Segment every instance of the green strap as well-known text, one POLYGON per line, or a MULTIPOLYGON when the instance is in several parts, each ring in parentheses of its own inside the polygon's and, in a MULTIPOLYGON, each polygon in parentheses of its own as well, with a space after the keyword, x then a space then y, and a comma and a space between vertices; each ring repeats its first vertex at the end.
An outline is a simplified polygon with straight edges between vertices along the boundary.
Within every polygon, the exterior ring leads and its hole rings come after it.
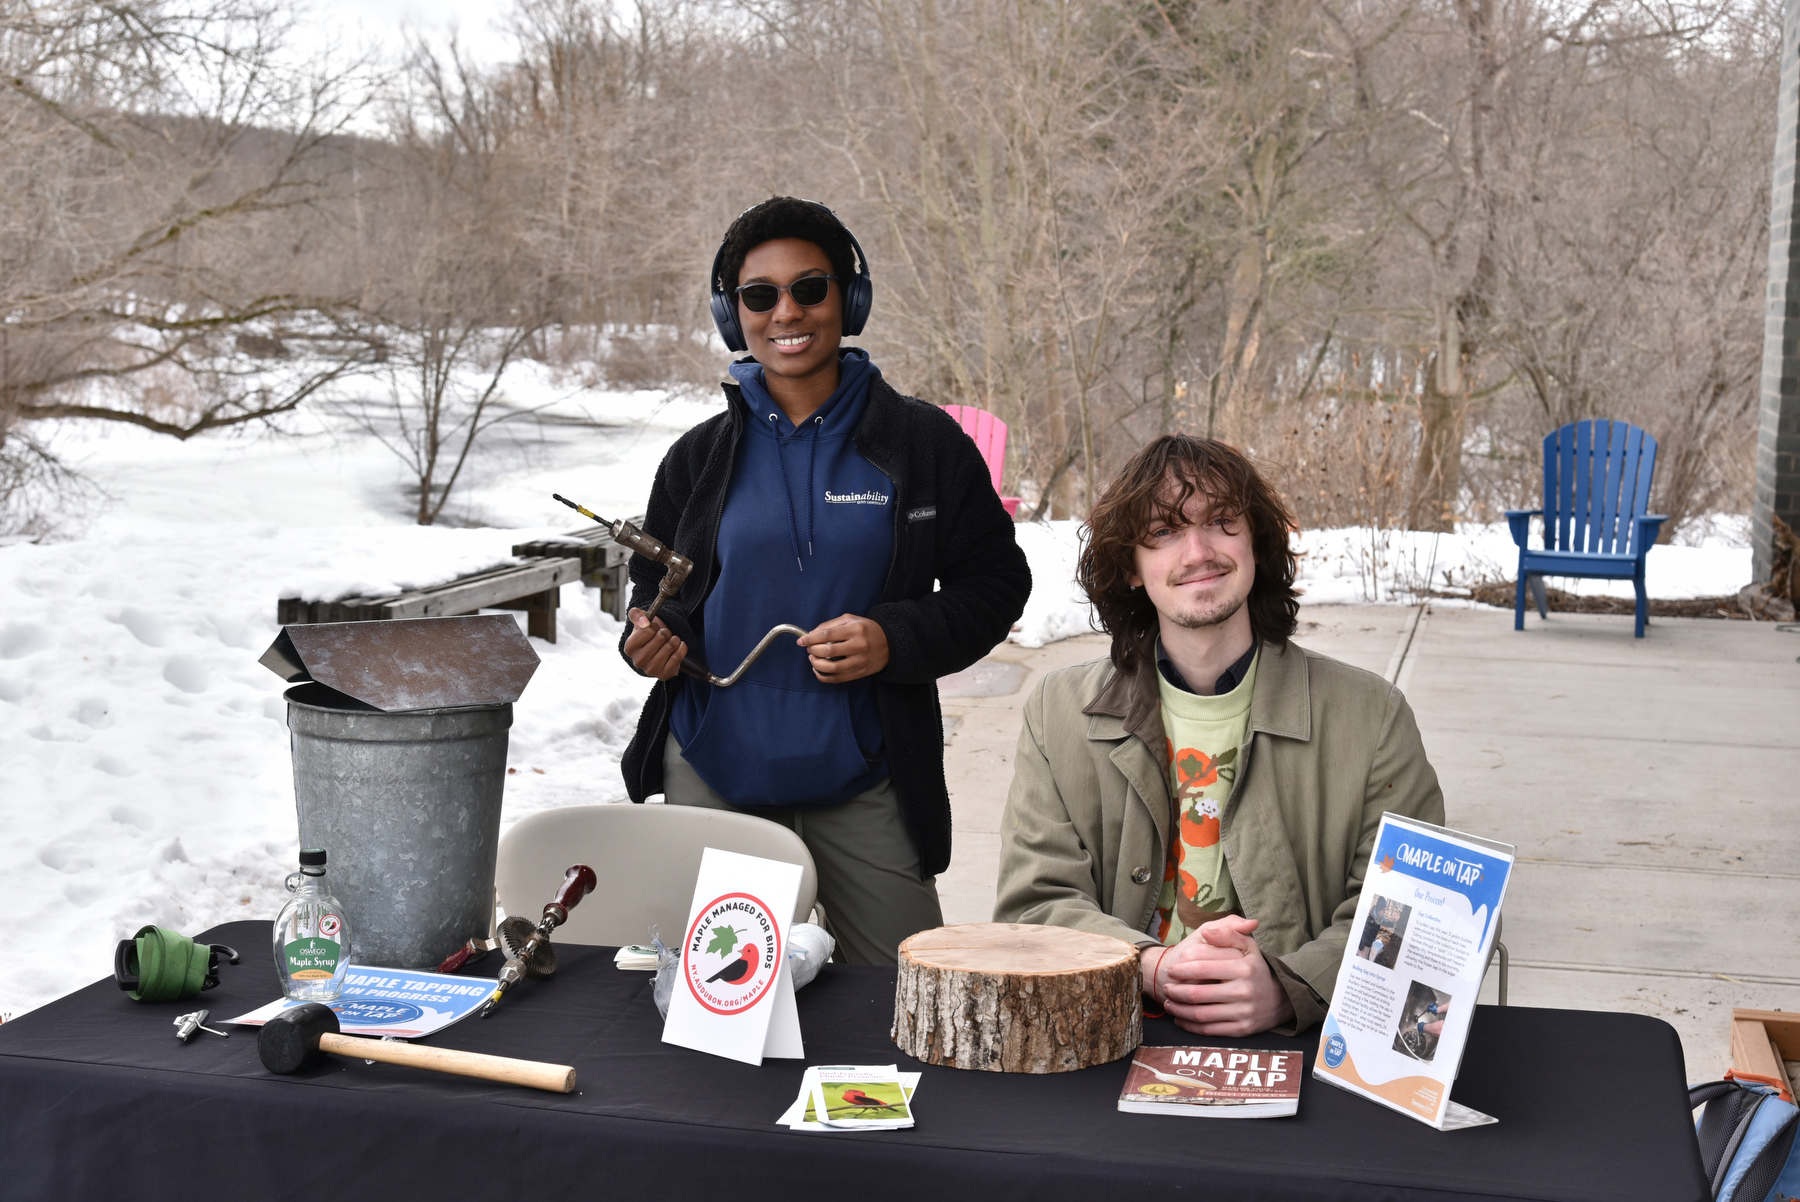
POLYGON ((137 952, 139 987, 128 994, 135 1001, 160 1002, 194 997, 200 993, 205 979, 210 949, 171 929, 147 925, 134 935, 137 952))

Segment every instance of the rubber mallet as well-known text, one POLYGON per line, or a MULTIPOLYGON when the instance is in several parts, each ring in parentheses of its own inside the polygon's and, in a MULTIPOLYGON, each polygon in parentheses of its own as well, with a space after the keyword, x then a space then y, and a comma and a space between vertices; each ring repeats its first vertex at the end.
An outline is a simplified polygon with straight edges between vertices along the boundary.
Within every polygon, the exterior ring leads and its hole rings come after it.
POLYGON ((327 1053, 466 1076, 565 1094, 575 1091, 576 1070, 569 1066, 342 1035, 336 1014, 326 1004, 307 1003, 284 1011, 264 1023, 258 1037, 258 1054, 264 1066, 274 1074, 291 1074, 317 1063, 327 1053))

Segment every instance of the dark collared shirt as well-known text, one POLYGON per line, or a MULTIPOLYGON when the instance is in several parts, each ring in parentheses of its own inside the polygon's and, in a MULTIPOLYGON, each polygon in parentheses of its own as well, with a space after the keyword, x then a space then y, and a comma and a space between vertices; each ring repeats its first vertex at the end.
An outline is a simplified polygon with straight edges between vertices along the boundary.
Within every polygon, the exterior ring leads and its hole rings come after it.
MULTIPOLYGON (((1223 695, 1232 691, 1241 683, 1248 672, 1258 649, 1258 641, 1253 638, 1251 648, 1219 676, 1214 684, 1213 695, 1223 695)), ((1186 692, 1195 692, 1168 656, 1159 638, 1156 645, 1158 670, 1169 683, 1186 692)))

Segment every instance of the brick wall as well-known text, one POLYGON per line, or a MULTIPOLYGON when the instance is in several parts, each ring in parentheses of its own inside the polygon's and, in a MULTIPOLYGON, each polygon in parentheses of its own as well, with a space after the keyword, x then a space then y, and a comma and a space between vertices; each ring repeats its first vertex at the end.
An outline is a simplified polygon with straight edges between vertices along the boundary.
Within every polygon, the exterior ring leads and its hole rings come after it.
POLYGON ((1800 530, 1800 180, 1796 173, 1797 142, 1800 138, 1800 0, 1785 0, 1777 135, 1774 158, 1769 273, 1754 490, 1753 535, 1756 580, 1768 579, 1773 539, 1772 513, 1800 530))

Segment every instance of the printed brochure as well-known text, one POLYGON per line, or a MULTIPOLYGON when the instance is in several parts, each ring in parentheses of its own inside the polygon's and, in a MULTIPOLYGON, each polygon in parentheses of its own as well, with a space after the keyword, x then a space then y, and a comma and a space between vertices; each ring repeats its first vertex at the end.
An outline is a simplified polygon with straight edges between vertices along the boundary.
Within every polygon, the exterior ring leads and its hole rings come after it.
MULTIPOLYGON (((910 1111, 910 1105, 921 1075, 918 1071, 896 1072, 896 1065, 881 1066, 829 1066, 810 1068, 803 1076, 800 1093, 776 1122, 795 1131, 822 1132, 830 1133, 854 1129, 840 1124, 827 1125, 818 1121, 814 1090, 816 1073, 820 1071, 833 1075, 873 1073, 880 1074, 884 1079, 890 1075, 898 1081, 910 1111)), ((898 1125, 890 1124, 884 1129, 893 1129, 898 1125)))
MULTIPOLYGON (((498 983, 493 979, 471 978, 419 970, 363 967, 353 964, 348 969, 341 998, 330 1004, 339 1019, 341 1031, 346 1034, 417 1038, 438 1032, 475 1011, 493 992, 498 983)), ((283 1010, 303 1003, 284 997, 234 1019, 224 1020, 235 1024, 259 1026, 283 1010)))
POLYGON ((910 1104, 910 1093, 893 1066, 838 1066, 810 1066, 805 1073, 806 1092, 810 1098, 809 1108, 817 1121, 826 1127, 844 1129, 886 1129, 910 1127, 914 1125, 910 1104))
POLYGON ((1444 1130, 1498 1121, 1449 1100, 1478 994, 1486 970, 1514 857, 1514 847, 1389 813, 1383 816, 1322 1033, 1313 1075, 1444 1130))
POLYGON ((1140 1047, 1134 1054, 1117 1107, 1123 1112, 1233 1118, 1284 1117, 1297 1113, 1304 1058, 1301 1053, 1225 1047, 1140 1047))

